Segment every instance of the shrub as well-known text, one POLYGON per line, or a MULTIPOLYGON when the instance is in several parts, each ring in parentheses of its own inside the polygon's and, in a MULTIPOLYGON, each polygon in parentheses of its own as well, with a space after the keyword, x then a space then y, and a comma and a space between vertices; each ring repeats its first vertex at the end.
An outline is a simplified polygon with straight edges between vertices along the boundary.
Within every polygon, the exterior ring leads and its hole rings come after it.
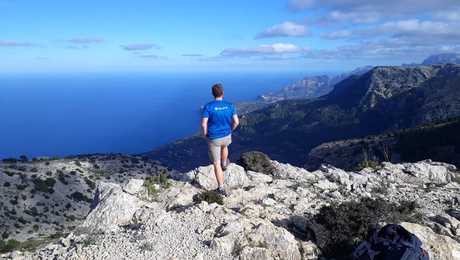
POLYGON ((6 253, 12 251, 16 249, 20 246, 20 242, 16 240, 12 239, 6 241, 0 240, 0 253, 6 253))
POLYGON ((4 172, 5 174, 11 177, 15 175, 14 174, 13 172, 5 171, 4 172))
POLYGON ((161 190, 162 189, 166 189, 170 187, 171 185, 170 181, 169 181, 167 173, 160 173, 159 175, 146 178, 143 185, 146 187, 148 192, 149 196, 156 194, 158 191, 156 187, 157 186, 159 186, 161 190))
POLYGON ((54 189, 53 189, 56 182, 57 181, 53 178, 49 177, 44 180, 37 178, 33 180, 35 190, 40 191, 46 193, 53 193, 54 191, 54 189))
POLYGON ((27 184, 16 184, 16 188, 19 190, 24 190, 27 186, 27 184))
POLYGON ((91 181, 88 177, 85 177, 84 180, 86 184, 87 184, 89 188, 93 190, 94 188, 95 190, 96 186, 95 182, 91 181))
POLYGON ((58 170, 58 179, 62 184, 67 185, 69 184, 66 179, 66 177, 64 173, 62 171, 58 170))
POLYGON ((19 161, 15 158, 6 158, 2 160, 4 163, 15 163, 19 161))
POLYGON ((142 251, 153 251, 154 249, 154 244, 150 242, 146 242, 144 243, 138 248, 142 251))
POLYGON ((255 151, 251 151, 253 152, 247 152, 242 154, 238 162, 245 170, 250 170, 252 171, 259 172, 267 174, 271 174, 275 171, 274 167, 271 162, 270 158, 265 154, 261 152, 255 151))
POLYGON ((73 200, 77 202, 84 201, 88 203, 91 203, 92 201, 93 200, 89 198, 84 195, 80 192, 73 192, 70 196, 73 200))
POLYGON ((384 223, 399 223, 404 221, 417 222, 421 222, 421 215, 416 212, 417 204, 414 202, 404 201, 399 204, 392 203, 381 199, 375 199, 365 198, 360 201, 353 201, 322 207, 319 212, 313 218, 314 222, 322 226, 326 231, 327 241, 323 241, 320 245, 322 251, 325 256, 329 258, 348 260, 355 245, 359 241, 367 238, 370 229, 384 223))
POLYGON ((193 201, 197 204, 203 202, 201 201, 205 201, 209 203, 209 204, 213 203, 217 203, 218 204, 223 205, 223 198, 221 195, 214 191, 205 191, 194 195, 193 197, 193 201))
POLYGON ((356 170, 359 171, 366 168, 371 168, 375 170, 376 170, 382 167, 381 166, 380 162, 373 160, 365 160, 361 162, 356 166, 356 170))

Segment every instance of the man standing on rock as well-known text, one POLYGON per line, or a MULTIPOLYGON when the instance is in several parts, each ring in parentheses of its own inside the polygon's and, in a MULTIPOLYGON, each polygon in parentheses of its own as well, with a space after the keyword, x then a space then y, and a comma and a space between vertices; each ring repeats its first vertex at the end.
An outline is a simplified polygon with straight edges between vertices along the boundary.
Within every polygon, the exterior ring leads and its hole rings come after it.
POLYGON ((222 195, 227 196, 226 192, 224 188, 224 178, 223 171, 225 171, 230 162, 228 158, 228 147, 232 141, 232 132, 236 129, 239 124, 239 120, 234 105, 231 103, 223 100, 224 94, 223 86, 220 84, 216 84, 212 86, 212 94, 215 100, 205 105, 202 112, 202 120, 201 124, 203 136, 207 138, 209 150, 209 157, 213 163, 214 171, 218 185, 217 192, 222 195))

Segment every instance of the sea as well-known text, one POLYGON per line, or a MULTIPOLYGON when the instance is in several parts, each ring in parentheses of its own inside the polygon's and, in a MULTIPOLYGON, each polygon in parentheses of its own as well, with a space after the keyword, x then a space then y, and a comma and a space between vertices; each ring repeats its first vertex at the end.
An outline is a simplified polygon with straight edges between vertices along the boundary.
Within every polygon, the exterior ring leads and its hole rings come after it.
POLYGON ((199 131, 200 109, 204 104, 212 100, 210 89, 214 83, 220 83, 224 85, 226 99, 235 103, 255 100, 260 94, 277 90, 305 75, 299 73, 271 73, 163 73, 159 74, 137 73, 124 74, 122 73, 38 75, 0 75, 0 158, 7 158, 25 155, 30 158, 41 156, 57 157, 97 153, 119 153, 136 154, 148 151, 178 139, 194 134, 199 131))

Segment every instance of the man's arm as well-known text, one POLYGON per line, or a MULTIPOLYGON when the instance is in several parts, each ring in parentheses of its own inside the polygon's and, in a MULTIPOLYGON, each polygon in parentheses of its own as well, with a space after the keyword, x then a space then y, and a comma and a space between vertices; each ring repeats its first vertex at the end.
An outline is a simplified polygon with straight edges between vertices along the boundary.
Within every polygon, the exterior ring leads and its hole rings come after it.
POLYGON ((233 119, 232 122, 233 120, 232 125, 232 131, 236 130, 237 126, 238 128, 239 123, 239 119, 237 114, 234 114, 232 118, 233 119))
POLYGON ((201 125, 202 133, 203 137, 206 137, 207 135, 208 129, 207 122, 208 124, 208 119, 207 117, 203 117, 201 121, 201 125))

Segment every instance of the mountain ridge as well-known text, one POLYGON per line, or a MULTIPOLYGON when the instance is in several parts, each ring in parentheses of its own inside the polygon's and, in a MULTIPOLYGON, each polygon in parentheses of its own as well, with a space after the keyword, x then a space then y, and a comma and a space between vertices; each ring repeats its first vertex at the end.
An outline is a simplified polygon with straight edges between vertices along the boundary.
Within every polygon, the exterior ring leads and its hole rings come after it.
MULTIPOLYGON (((249 150, 261 150, 277 160, 303 166, 310 150, 321 143, 381 133, 385 131, 414 127, 424 123, 460 116, 460 87, 460 65, 445 64, 447 65, 420 66, 411 68, 390 66, 376 67, 361 76, 351 76, 337 84, 332 92, 324 96, 310 100, 286 100, 274 103, 265 108, 254 111, 242 117, 240 129, 234 133, 234 141, 231 148, 234 161, 242 153, 249 150)), ((154 150, 144 155, 161 161, 166 165, 183 171, 207 163, 206 142, 197 135, 154 150)))

